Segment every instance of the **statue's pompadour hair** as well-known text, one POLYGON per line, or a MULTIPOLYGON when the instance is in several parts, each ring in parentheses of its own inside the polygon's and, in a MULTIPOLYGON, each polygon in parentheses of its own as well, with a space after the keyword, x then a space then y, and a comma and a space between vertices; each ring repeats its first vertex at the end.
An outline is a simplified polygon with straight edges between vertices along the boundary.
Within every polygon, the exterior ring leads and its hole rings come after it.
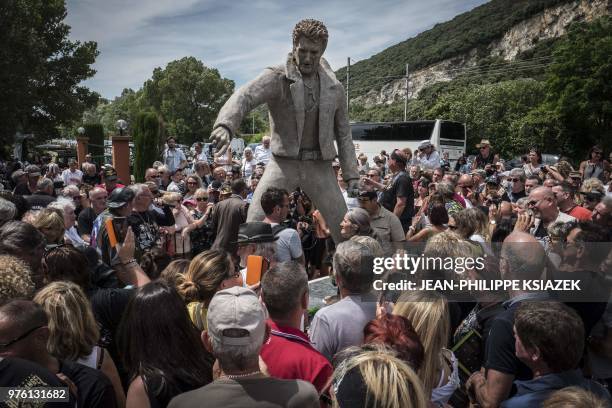
POLYGON ((326 48, 328 40, 328 31, 325 25, 320 21, 312 19, 304 19, 297 23, 294 28, 292 36, 293 38, 293 44, 294 48, 299 42, 299 38, 303 36, 314 42, 321 43, 323 47, 323 51, 326 48))

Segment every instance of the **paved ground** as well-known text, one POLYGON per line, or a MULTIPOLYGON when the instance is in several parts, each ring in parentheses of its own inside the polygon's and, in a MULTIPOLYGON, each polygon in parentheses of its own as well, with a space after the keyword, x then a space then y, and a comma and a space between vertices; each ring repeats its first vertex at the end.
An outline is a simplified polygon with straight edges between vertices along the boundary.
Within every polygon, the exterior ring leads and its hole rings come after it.
POLYGON ((331 281, 329 276, 317 279, 316 279, 309 282, 309 309, 315 307, 321 307, 325 306, 323 300, 326 296, 331 295, 335 295, 337 292, 337 287, 332 285, 331 281))

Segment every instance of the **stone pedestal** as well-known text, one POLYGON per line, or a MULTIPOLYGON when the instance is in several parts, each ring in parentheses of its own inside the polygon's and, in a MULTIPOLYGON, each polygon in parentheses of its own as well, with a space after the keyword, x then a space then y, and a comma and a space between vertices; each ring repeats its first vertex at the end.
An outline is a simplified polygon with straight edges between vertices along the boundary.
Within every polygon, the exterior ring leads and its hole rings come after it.
POLYGON ((117 173, 119 179, 124 185, 129 185, 131 181, 130 172, 130 156, 129 141, 131 140, 130 136, 121 136, 117 135, 111 137, 112 145, 112 156, 113 166, 117 173))
POLYGON ((80 136, 76 138, 77 142, 77 161, 80 167, 85 161, 85 156, 87 155, 88 151, 88 144, 89 138, 85 136, 80 136))

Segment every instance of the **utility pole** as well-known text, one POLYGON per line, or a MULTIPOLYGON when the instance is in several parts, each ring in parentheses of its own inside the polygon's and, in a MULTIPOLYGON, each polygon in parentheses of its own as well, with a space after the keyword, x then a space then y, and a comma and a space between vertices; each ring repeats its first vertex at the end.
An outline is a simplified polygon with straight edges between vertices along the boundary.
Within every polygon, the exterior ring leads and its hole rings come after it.
POLYGON ((409 64, 406 64, 405 84, 405 92, 406 90, 404 109, 404 122, 407 121, 407 111, 408 99, 409 79, 409 64))
POLYGON ((347 117, 351 116, 350 115, 350 98, 349 89, 350 69, 350 57, 348 57, 347 60, 346 81, 346 99, 347 117))

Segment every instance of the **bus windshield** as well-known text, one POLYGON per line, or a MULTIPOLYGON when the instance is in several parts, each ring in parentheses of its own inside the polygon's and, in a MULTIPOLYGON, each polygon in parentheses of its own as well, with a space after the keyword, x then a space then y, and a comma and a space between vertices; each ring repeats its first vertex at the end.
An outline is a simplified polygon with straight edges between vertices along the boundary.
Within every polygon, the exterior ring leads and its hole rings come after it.
POLYGON ((416 121, 414 122, 380 123, 357 123, 351 125, 353 141, 370 141, 374 142, 387 141, 418 141, 427 140, 430 138, 435 125, 435 121, 416 121))

